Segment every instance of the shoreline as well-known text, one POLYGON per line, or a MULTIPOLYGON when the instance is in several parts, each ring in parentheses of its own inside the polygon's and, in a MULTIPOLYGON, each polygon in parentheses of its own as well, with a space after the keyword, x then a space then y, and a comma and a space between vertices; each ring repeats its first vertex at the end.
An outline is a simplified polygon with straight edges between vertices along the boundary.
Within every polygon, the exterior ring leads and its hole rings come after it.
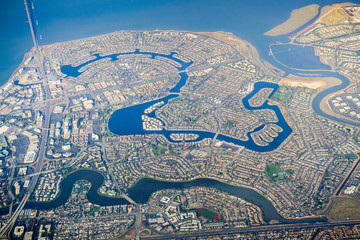
POLYGON ((266 59, 261 58, 259 53, 257 49, 249 42, 235 35, 231 32, 217 31, 213 32, 195 32, 198 34, 204 35, 210 37, 228 44, 242 55, 252 60, 258 65, 260 66, 263 71, 273 74, 277 76, 281 75, 281 77, 284 73, 284 71, 274 66, 270 63, 265 60, 266 59))
MULTIPOLYGON (((317 24, 322 23, 324 24, 325 23, 321 20, 333 10, 346 6, 352 6, 357 4, 355 4, 350 2, 346 2, 344 3, 340 3, 329 5, 327 5, 321 8, 318 18, 315 20, 309 25, 302 29, 298 32, 291 36, 289 36, 290 42, 288 43, 292 44, 296 38, 305 32, 310 29, 317 24)), ((303 27, 305 25, 304 23, 303 27)))
MULTIPOLYGON (((336 86, 341 85, 342 81, 338 78, 334 77, 318 77, 314 76, 304 77, 296 75, 290 74, 281 80, 278 84, 280 85, 294 87, 304 87, 316 90, 316 91, 311 98, 311 102, 313 101, 317 94, 330 88, 336 86)), ((331 93, 322 99, 319 106, 322 111, 327 114, 340 119, 352 121, 354 120, 347 118, 333 111, 328 103, 329 99, 339 94, 344 93, 345 88, 338 91, 331 93)))
MULTIPOLYGON (((305 76, 300 76, 292 74, 289 74, 289 76, 296 76, 301 79, 305 78, 309 79, 310 78, 317 80, 324 79, 337 79, 341 81, 339 84, 335 84, 332 80, 330 83, 326 83, 325 86, 320 86, 312 97, 311 100, 311 107, 314 112, 321 116, 326 118, 326 119, 335 121, 342 124, 353 126, 357 125, 358 123, 352 119, 346 117, 334 112, 328 103, 328 100, 332 97, 341 93, 344 93, 344 90, 354 83, 350 81, 350 79, 334 70, 330 65, 331 70, 319 69, 303 69, 290 67, 276 58, 272 51, 271 46, 278 45, 300 45, 296 43, 291 42, 287 43, 275 43, 269 45, 270 49, 270 54, 277 63, 291 70, 299 71, 303 72, 305 76), (315 111, 313 103, 319 94, 321 94, 331 88, 342 85, 345 82, 339 78, 335 77, 312 76, 311 72, 325 72, 334 74, 338 74, 345 78, 349 80, 349 84, 338 90, 331 92, 326 95, 319 101, 318 106, 322 114, 315 111), (330 118, 337 118, 335 120, 330 118)), ((308 47, 316 47, 311 45, 308 47)), ((298 71, 296 74, 300 74, 298 71)))
POLYGON ((20 69, 24 67, 24 63, 27 58, 28 60, 29 55, 34 53, 33 52, 34 47, 32 47, 29 51, 25 53, 20 64, 16 68, 12 73, 7 81, 5 81, 1 86, 0 84, 0 88, 2 91, 5 86, 6 88, 6 85, 10 83, 14 83, 14 79, 15 75, 19 72, 20 69))
MULTIPOLYGON (((271 73, 271 69, 264 65, 264 60, 261 60, 259 54, 256 49, 248 42, 237 37, 231 33, 219 32, 212 33, 196 33, 201 34, 206 36, 215 38, 220 41, 222 41, 230 45, 235 49, 241 54, 247 57, 258 64, 259 64, 260 68, 266 71, 267 70, 271 73)), ((280 216, 284 218, 279 212, 275 206, 279 206, 273 200, 269 198, 264 196, 264 191, 260 191, 260 189, 255 188, 240 184, 238 185, 229 184, 228 182, 223 182, 219 179, 217 179, 210 177, 197 177, 190 180, 183 180, 183 182, 187 182, 192 181, 198 179, 211 179, 234 186, 247 188, 253 190, 266 198, 274 207, 280 216)), ((57 44, 52 44, 50 45, 40 46, 41 51, 47 51, 57 44)), ((321 92, 330 87, 326 82, 325 85, 320 86, 318 91, 321 92)), ((26 54, 21 65, 17 68, 23 67, 23 63, 27 56, 33 52, 33 48, 29 53, 26 54)), ((141 32, 139 31, 125 31, 128 32, 141 32)), ((305 218, 310 218, 314 216, 312 216, 302 217, 305 218)), ((330 82, 335 86, 338 85, 333 82, 330 82)), ((13 75, 12 74, 12 78, 8 81, 13 81, 13 75)), ((68 42, 79 41, 77 40, 73 40, 68 42)), ((182 182, 174 180, 173 182, 182 182)), ((13 74, 15 75, 17 71, 16 70, 13 74)), ((274 66, 273 69, 277 69, 274 66)), ((189 31, 183 32, 188 33, 189 31)), ((173 31, 172 29, 168 31, 173 31)), ((102 35, 107 35, 106 33, 102 35)), ((97 36, 102 36, 101 34, 97 36)), ((93 38, 92 36, 88 38, 93 38)), ((312 69, 308 71, 313 71, 312 69)), ((327 69, 323 71, 328 71, 327 69)), ((288 219, 293 219, 292 217, 288 219)))

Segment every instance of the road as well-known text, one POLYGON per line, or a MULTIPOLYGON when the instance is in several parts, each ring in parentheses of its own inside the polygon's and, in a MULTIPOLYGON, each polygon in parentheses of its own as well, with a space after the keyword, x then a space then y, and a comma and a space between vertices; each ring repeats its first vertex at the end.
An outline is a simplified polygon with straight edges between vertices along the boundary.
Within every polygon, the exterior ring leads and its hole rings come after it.
POLYGON ((136 240, 139 240, 140 239, 141 227, 142 218, 141 213, 141 207, 140 205, 136 205, 136 240))
POLYGON ((354 221, 347 221, 331 222, 325 223, 303 224, 297 224, 275 225, 260 226, 248 228, 231 229, 216 231, 209 231, 189 233, 184 233, 168 235, 144 236, 140 239, 167 239, 165 240, 172 239, 188 238, 201 237, 208 237, 222 235, 240 234, 247 233, 267 232, 271 231, 290 230, 310 229, 313 228, 336 227, 334 226, 347 226, 360 224, 360 220, 354 221))
MULTIPOLYGON (((113 180, 117 178, 115 178, 112 171, 112 164, 108 161, 106 153, 106 147, 105 138, 103 135, 101 145, 103 157, 103 159, 106 165, 108 173, 114 182, 115 184, 116 190, 120 192, 122 197, 126 199, 127 201, 135 206, 135 210, 136 222, 135 221, 136 227, 136 239, 138 240, 140 239, 141 225, 141 218, 142 220, 141 213, 141 206, 137 204, 137 203, 121 190, 121 189, 118 185, 117 181, 113 180)), ((105 132, 105 130, 103 127, 102 132, 105 132)))
MULTIPOLYGON (((35 169, 34 174, 41 171, 45 154, 45 150, 46 146, 49 129, 50 121, 50 111, 51 105, 49 100, 51 99, 50 91, 48 86, 46 74, 44 68, 43 61, 43 57, 40 50, 35 47, 34 61, 36 58, 39 68, 39 76, 42 81, 43 89, 45 93, 45 99, 46 105, 44 113, 45 119, 41 136, 41 141, 38 158, 35 169)), ((21 211, 24 207, 27 201, 35 187, 37 182, 40 175, 34 175, 31 179, 26 193, 17 208, 10 217, 6 225, 3 226, 0 230, 0 237, 1 237, 8 233, 11 229, 21 211)))

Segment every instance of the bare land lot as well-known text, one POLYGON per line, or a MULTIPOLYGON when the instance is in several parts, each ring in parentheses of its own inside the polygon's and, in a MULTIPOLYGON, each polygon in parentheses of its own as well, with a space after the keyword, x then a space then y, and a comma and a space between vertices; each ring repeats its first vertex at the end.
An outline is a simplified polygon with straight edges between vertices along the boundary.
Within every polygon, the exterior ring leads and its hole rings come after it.
POLYGON ((360 217, 360 200, 353 199, 345 197, 337 197, 332 199, 332 204, 327 214, 330 219, 335 221, 340 220, 350 220, 359 219, 360 217))

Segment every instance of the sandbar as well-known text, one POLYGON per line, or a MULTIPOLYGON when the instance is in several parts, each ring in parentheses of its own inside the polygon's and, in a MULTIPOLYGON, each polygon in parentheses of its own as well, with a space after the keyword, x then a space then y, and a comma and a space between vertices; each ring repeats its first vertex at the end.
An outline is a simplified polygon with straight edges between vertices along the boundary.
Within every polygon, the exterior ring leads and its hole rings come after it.
POLYGON ((290 15, 289 19, 288 19, 283 23, 273 28, 265 33, 264 34, 264 35, 271 36, 278 36, 290 33, 294 31, 308 22, 318 15, 320 6, 316 4, 311 4, 298 9, 293 10, 290 15))

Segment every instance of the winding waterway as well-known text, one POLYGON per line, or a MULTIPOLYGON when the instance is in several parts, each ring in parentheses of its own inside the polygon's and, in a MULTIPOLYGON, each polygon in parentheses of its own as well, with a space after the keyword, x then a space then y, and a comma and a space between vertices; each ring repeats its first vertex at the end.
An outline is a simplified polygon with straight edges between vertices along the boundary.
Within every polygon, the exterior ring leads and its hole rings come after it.
POLYGON ((343 82, 339 85, 337 85, 324 90, 316 94, 311 104, 314 111, 319 115, 337 122, 355 126, 360 127, 360 122, 357 122, 349 120, 342 118, 338 118, 329 114, 325 113, 320 107, 320 105, 324 98, 331 94, 339 91, 344 89, 348 86, 350 85, 350 80, 336 72, 327 72, 325 73, 321 73, 322 78, 323 77, 334 77, 339 79, 343 82))
MULTIPOLYGON (((185 70, 194 62, 190 61, 186 62, 176 58, 176 53, 164 54, 148 52, 142 52, 138 49, 133 52, 121 53, 102 56, 95 54, 93 59, 86 62, 78 66, 65 65, 61 67, 61 71, 68 76, 79 77, 82 73, 82 69, 89 64, 105 58, 110 58, 111 61, 116 61, 120 55, 148 55, 151 59, 161 58, 165 58, 169 59, 171 64, 179 71, 180 79, 178 83, 169 91, 169 95, 165 97, 141 104, 120 109, 114 112, 109 121, 109 129, 114 133, 120 135, 147 134, 163 134, 170 141, 174 142, 169 136, 174 133, 179 134, 190 133, 199 135, 197 142, 205 138, 213 138, 216 133, 203 131, 172 131, 168 130, 152 131, 143 130, 141 117, 146 109, 155 104, 160 102, 164 102, 163 106, 167 104, 170 99, 178 97, 182 87, 186 84, 188 76, 185 70)), ((134 185, 128 192, 129 197, 138 203, 146 203, 153 192, 163 189, 176 189, 200 186, 215 188, 241 198, 258 206, 262 209, 265 221, 276 220, 282 223, 305 223, 321 221, 327 221, 323 218, 284 219, 276 210, 272 203, 263 196, 251 189, 231 185, 211 179, 204 178, 183 182, 171 182, 158 180, 147 178, 143 178, 134 185)), ((98 172, 90 170, 79 170, 68 175, 61 183, 61 191, 58 197, 54 200, 50 202, 28 202, 26 208, 49 209, 58 207, 62 205, 67 201, 71 194, 73 184, 79 180, 86 180, 91 183, 91 187, 87 195, 88 200, 93 203, 103 206, 125 204, 129 203, 123 198, 106 197, 98 193, 98 189, 102 186, 104 179, 103 175, 98 172)), ((278 106, 268 104, 267 99, 262 105, 254 107, 250 105, 249 100, 263 88, 272 89, 270 96, 278 89, 278 85, 274 83, 264 82, 256 82, 253 91, 243 98, 242 103, 247 110, 254 110, 269 109, 274 111, 278 120, 271 123, 278 125, 282 130, 275 139, 266 146, 260 146, 255 143, 251 136, 251 134, 264 128, 265 124, 258 127, 247 134, 249 140, 245 141, 220 134, 218 135, 217 139, 243 146, 249 149, 260 152, 270 151, 276 149, 292 132, 292 130, 285 120, 278 106)), ((342 80, 342 84, 325 90, 318 94, 314 99, 312 103, 314 109, 318 114, 331 119, 337 118, 324 114, 320 108, 320 101, 329 94, 335 91, 345 88, 349 83, 348 79, 340 75, 336 76, 342 80)), ((326 72, 317 72, 322 76, 334 76, 334 73, 326 72)), ((146 115, 152 118, 156 118, 156 110, 146 115)))
MULTIPOLYGON (((133 52, 128 52, 112 54, 108 55, 100 56, 100 54, 94 54, 95 58, 79 65, 78 66, 66 65, 61 66, 61 72, 68 76, 77 77, 81 75, 82 74, 81 69, 83 67, 87 65, 102 59, 109 58, 113 61, 119 60, 118 59, 118 57, 124 55, 149 55, 151 59, 155 59, 155 57, 164 57, 176 62, 181 65, 180 67, 173 65, 174 67, 178 69, 178 71, 183 71, 193 63, 193 61, 186 62, 173 56, 178 53, 174 52, 170 52, 172 53, 166 55, 166 54, 147 52, 143 52, 138 49, 137 49, 133 52)), ((173 88, 173 91, 176 91, 175 88, 173 88)), ((182 81, 179 82, 180 86, 182 81)), ((184 82, 182 85, 186 84, 184 82)), ((181 85, 180 88, 182 87, 181 85)))
POLYGON ((123 198, 115 198, 107 197, 98 193, 99 188, 103 185, 104 181, 104 176, 100 173, 96 171, 90 170, 79 170, 72 173, 67 176, 61 181, 60 188, 60 192, 56 199, 52 201, 44 202, 27 202, 25 207, 28 208, 46 209, 50 209, 58 207, 66 203, 70 196, 72 191, 73 186, 75 182, 81 180, 85 180, 91 183, 91 187, 88 192, 87 195, 88 200, 92 203, 104 206, 128 204, 128 201, 123 198))
MULTIPOLYGON (((103 56, 96 54, 95 58, 78 66, 74 67, 70 65, 62 66, 61 70, 65 75, 76 77, 82 74, 81 69, 87 65, 101 59, 108 58, 112 61, 116 61, 118 56, 133 54, 149 55, 153 60, 157 57, 164 57, 176 62, 181 66, 172 65, 179 70, 180 80, 170 91, 169 95, 160 99, 121 109, 114 112, 109 121, 109 129, 114 133, 120 135, 145 134, 162 134, 172 141, 169 135, 173 133, 191 133, 200 135, 197 141, 207 138, 213 138, 216 133, 203 131, 170 131, 166 130, 156 131, 145 131, 142 127, 141 115, 144 115, 144 110, 153 105, 163 101, 165 106, 171 98, 178 97, 181 89, 186 83, 188 76, 185 71, 193 62, 185 62, 173 56, 177 53, 173 52, 167 55, 136 50, 134 52, 114 54, 103 56)), ((164 189, 179 189, 193 187, 212 187, 239 197, 260 207, 263 213, 264 221, 276 220, 282 223, 308 223, 322 221, 326 221, 326 218, 285 219, 276 210, 272 203, 259 193, 251 189, 231 185, 211 179, 204 178, 183 182, 172 182, 157 180, 149 178, 143 178, 128 190, 128 196, 138 203, 146 203, 153 192, 164 189)), ((128 201, 123 198, 107 197, 98 193, 98 189, 102 186, 104 179, 103 175, 98 172, 90 170, 78 170, 68 175, 61 183, 60 187, 61 191, 55 200, 48 202, 28 202, 25 208, 48 209, 52 209, 61 206, 69 199, 74 183, 79 180, 86 180, 91 183, 91 187, 87 194, 87 198, 91 203, 106 206, 124 204, 128 204, 128 201)), ((286 122, 278 106, 274 105, 269 105, 267 100, 261 106, 253 107, 249 104, 249 100, 263 88, 269 88, 273 89, 269 97, 277 90, 278 85, 274 83, 264 82, 257 82, 254 86, 254 90, 243 99, 242 102, 246 109, 252 110, 269 109, 273 110, 277 117, 278 121, 272 124, 276 124, 284 130, 267 146, 262 146, 256 145, 251 137, 251 133, 261 130, 265 125, 260 126, 253 131, 247 134, 249 140, 245 141, 240 140, 223 135, 218 135, 218 139, 240 145, 252 150, 261 152, 274 150, 291 134, 292 130, 286 122)), ((312 106, 315 112, 322 116, 338 121, 338 119, 323 112, 320 108, 320 103, 327 95, 345 88, 349 84, 349 80, 337 73, 329 72, 311 72, 323 76, 335 76, 342 80, 342 84, 332 87, 321 92, 313 99, 312 106)), ((147 116, 155 118, 155 110, 147 116)), ((340 119, 341 122, 348 123, 346 120, 340 119)), ((355 124, 349 121, 349 124, 355 124)))
MULTIPOLYGON (((172 182, 157 180, 149 178, 143 178, 128 190, 128 196, 136 202, 139 203, 146 203, 153 192, 164 189, 180 189, 194 187, 212 187, 243 199, 260 207, 263 213, 265 221, 276 220, 282 223, 308 223, 313 222, 326 221, 326 218, 285 219, 276 210, 272 203, 259 193, 251 189, 242 187, 234 186, 211 179, 206 178, 202 178, 190 181, 178 182, 172 182)), ((70 196, 74 183, 80 180, 86 180, 91 183, 91 187, 87 194, 87 198, 91 203, 103 206, 107 206, 124 204, 128 204, 128 201, 123 198, 107 197, 99 194, 98 190, 102 185, 104 181, 104 176, 99 172, 91 170, 77 170, 63 179, 60 186, 61 191, 59 195, 55 200, 48 202, 28 202, 25 207, 28 208, 33 208, 46 210, 58 207, 64 204, 70 196)))
MULTIPOLYGON (((118 110, 113 113, 109 120, 109 130, 114 133, 120 135, 147 134, 163 134, 169 141, 174 142, 170 137, 171 134, 197 134, 199 137, 195 140, 199 141, 205 138, 214 138, 215 132, 183 130, 181 131, 171 130, 147 131, 143 129, 143 123, 141 117, 146 109, 157 103, 164 102, 164 106, 171 99, 177 97, 181 89, 186 83, 188 76, 185 70, 194 62, 191 61, 185 62, 173 56, 177 53, 173 52, 167 55, 158 53, 147 52, 143 52, 137 49, 133 52, 120 53, 109 55, 101 56, 98 54, 94 55, 95 58, 77 66, 66 65, 61 67, 61 71, 68 76, 77 77, 82 74, 81 69, 91 63, 105 58, 109 58, 113 61, 116 61, 118 56, 125 55, 132 55, 136 54, 141 55, 149 55, 153 60, 157 57, 163 57, 176 62, 181 66, 172 65, 179 70, 180 79, 178 83, 170 90, 170 94, 165 97, 145 103, 124 108, 118 110)), ((260 106, 253 107, 249 104, 249 100, 263 88, 270 88, 272 91, 269 97, 277 90, 278 85, 274 83, 264 82, 257 82, 254 86, 254 90, 245 97, 242 102, 246 109, 251 110, 256 110, 269 109, 273 110, 278 120, 279 121, 271 123, 278 125, 282 130, 268 145, 264 146, 257 145, 250 134, 261 130, 266 126, 264 124, 247 133, 248 140, 246 141, 241 140, 220 134, 218 135, 217 139, 243 146, 251 150, 262 152, 271 151, 277 148, 292 132, 292 130, 285 120, 278 106, 274 105, 269 105, 267 100, 260 106)), ((155 110, 147 116, 155 119, 155 110)))
MULTIPOLYGON (((155 2, 145 1, 120 1, 102 2, 101 6, 83 1, 48 1, 40 0, 39 4, 35 4, 40 24, 40 31, 44 36, 43 44, 75 39, 121 29, 186 29, 196 31, 204 30, 209 31, 221 29, 235 33, 254 44, 260 51, 260 55, 274 64, 267 55, 269 42, 273 42, 275 38, 265 37, 261 34, 285 20, 291 10, 313 2, 309 0, 283 1, 279 5, 269 1, 208 1, 188 1, 188 3, 174 1, 173 3, 164 0, 155 2), (158 6, 165 2, 167 4, 166 8, 159 11, 158 6), (263 21, 259 22, 258 16, 262 16, 263 21), (198 9, 198 11, 187 11, 190 9, 198 9), (145 5, 141 9, 137 5, 145 5), (184 12, 188 13, 184 19, 184 12), (104 11, 104 9, 109 9, 112 11, 104 11), (105 12, 104 16, 99 12, 105 12), (46 22, 51 24, 41 24, 46 22), (163 14, 166 12, 171 14, 163 14)), ((3 22, 7 28, 3 31, 4 35, 2 47, 2 67, 1 83, 5 83, 12 72, 21 61, 23 55, 31 45, 31 39, 24 18, 17 17, 24 13, 22 1, 8 1, 3 8, 3 22), (10 3, 16 5, 15 7, 10 7, 10 3), (21 50, 14 49, 14 45, 21 50)), ((347 123, 345 120, 335 118, 321 111, 319 106, 322 99, 329 94, 344 88, 350 83, 344 76, 339 77, 343 81, 341 85, 330 88, 318 94, 312 103, 313 109, 320 115, 338 121, 347 123)), ((128 191, 139 189, 140 196, 145 197, 141 193, 157 184, 146 179, 138 181, 137 188, 132 188, 128 191)), ((76 179, 80 180, 83 173, 78 175, 69 175, 67 179, 72 176, 73 181, 69 181, 65 187, 69 187, 76 179)), ((337 2, 333 0, 319 3, 323 5, 337 2)), ((69 71, 79 72, 80 68, 76 69, 71 67, 69 71)), ((164 189, 174 183, 164 183, 164 189)), ((38 203, 37 207, 41 208, 46 203, 38 203)), ((261 208, 266 212, 265 204, 261 208)), ((59 196, 56 201, 60 201, 61 197, 59 196)), ((96 201, 97 195, 95 197, 92 201, 96 201)), ((66 67, 61 69, 66 72, 66 67)), ((105 202, 111 202, 109 198, 105 202)), ((104 58, 99 56, 95 58, 104 58)), ((192 180, 189 184, 193 184, 192 180)))
MULTIPOLYGON (((164 102, 165 104, 171 99, 178 96, 177 94, 171 94, 168 96, 163 98, 138 105, 125 108, 115 111, 109 120, 109 128, 111 132, 120 135, 143 134, 163 134, 169 141, 174 142, 169 136, 172 134, 196 134, 199 136, 195 141, 199 141, 205 138, 212 138, 216 135, 213 132, 184 130, 180 131, 170 130, 148 131, 143 129, 141 115, 144 115, 144 110, 159 102, 164 102)), ((247 133, 248 140, 246 141, 241 140, 220 134, 217 137, 217 139, 243 146, 254 151, 263 152, 274 150, 292 133, 292 130, 286 122, 278 106, 274 105, 269 105, 267 100, 260 106, 254 107, 250 106, 249 101, 257 92, 264 88, 269 88, 273 89, 272 94, 277 90, 278 86, 277 84, 265 82, 257 82, 254 86, 254 90, 242 100, 242 102, 246 109, 253 110, 270 109, 274 111, 277 117, 278 121, 272 123, 277 125, 282 128, 282 132, 278 132, 278 136, 274 138, 272 142, 265 146, 256 145, 251 135, 253 133, 261 130, 266 126, 264 124, 247 133)), ((155 111, 147 115, 150 117, 155 117, 155 111)))
POLYGON ((279 45, 272 45, 271 48, 278 48, 278 50, 271 53, 273 57, 277 62, 275 63, 281 64, 282 69, 285 71, 286 75, 291 74, 298 75, 307 74, 316 75, 316 77, 332 77, 337 78, 341 80, 341 84, 331 87, 320 92, 316 94, 311 104, 313 109, 317 114, 321 116, 332 120, 338 122, 354 126, 360 127, 360 122, 353 121, 343 118, 339 118, 335 116, 329 114, 323 111, 320 106, 322 101, 329 95, 344 89, 350 85, 350 80, 337 72, 330 71, 329 66, 321 63, 320 58, 314 54, 314 48, 308 46, 304 47, 295 45, 285 44, 281 44, 279 45), (290 48, 290 51, 285 50, 290 48), (305 63, 301 62, 302 59, 305 63), (303 58, 306 58, 305 62, 303 58))
MULTIPOLYGON (((61 67, 61 71, 65 74, 69 76, 77 77, 82 74, 81 69, 87 65, 101 59, 108 58, 116 62, 118 55, 135 54, 149 55, 153 58, 160 57, 165 57, 181 65, 179 66, 174 66, 179 70, 180 80, 170 91, 169 95, 163 98, 137 105, 121 109, 114 112, 109 121, 109 129, 114 133, 121 135, 153 133, 158 133, 163 134, 170 140, 169 135, 173 133, 194 133, 200 136, 198 140, 206 138, 212 138, 216 133, 201 131, 169 131, 165 130, 157 131, 147 131, 143 130, 141 116, 147 108, 159 102, 167 103, 171 99, 178 96, 182 87, 187 83, 188 75, 184 70, 194 62, 185 62, 174 57, 175 52, 168 55, 146 52, 142 52, 136 50, 133 52, 101 56, 97 54, 94 59, 75 67, 68 65, 61 67)), ((202 178, 186 182, 169 182, 146 178, 144 178, 139 181, 128 191, 129 197, 138 203, 145 203, 153 192, 163 189, 180 188, 199 186, 213 187, 244 199, 258 206, 262 209, 265 221, 276 220, 283 223, 292 223, 318 221, 324 221, 324 219, 315 218, 303 220, 304 219, 286 219, 281 217, 269 200, 252 189, 234 186, 211 179, 202 178)), ((75 182, 79 180, 86 180, 91 182, 91 187, 87 195, 89 202, 103 206, 123 204, 129 203, 123 198, 110 198, 98 194, 98 190, 104 182, 104 176, 96 171, 88 170, 79 170, 70 174, 61 182, 59 195, 55 200, 48 202, 28 202, 26 208, 51 209, 63 205, 67 200, 71 194, 72 187, 75 182)), ((257 82, 254 86, 254 90, 241 101, 247 109, 252 110, 270 109, 274 111, 277 117, 278 121, 273 123, 278 125, 282 130, 274 140, 266 146, 260 146, 256 145, 251 137, 251 133, 261 130, 265 124, 258 127, 253 131, 248 133, 249 140, 243 141, 223 135, 219 135, 218 139, 244 146, 255 151, 270 151, 276 148, 291 134, 292 130, 286 122, 278 106, 274 105, 269 105, 267 99, 262 105, 254 107, 250 105, 249 100, 263 88, 270 88, 272 91, 269 97, 277 90, 278 85, 274 83, 264 82, 257 82)), ((148 117, 155 117, 155 112, 151 112, 148 117)))

